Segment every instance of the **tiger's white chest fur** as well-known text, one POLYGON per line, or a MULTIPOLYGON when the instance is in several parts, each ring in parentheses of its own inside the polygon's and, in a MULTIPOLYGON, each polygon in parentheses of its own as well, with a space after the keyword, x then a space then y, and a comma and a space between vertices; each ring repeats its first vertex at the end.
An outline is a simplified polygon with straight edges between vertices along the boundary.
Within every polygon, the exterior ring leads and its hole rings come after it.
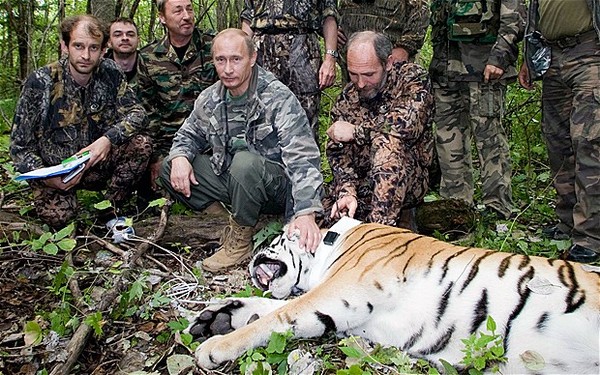
POLYGON ((374 224, 364 224, 352 228, 331 252, 312 257, 300 250, 294 240, 285 238, 273 242, 272 247, 256 255, 251 264, 251 271, 259 286, 272 290, 275 297, 286 297, 296 288, 307 293, 287 301, 254 298, 227 299, 202 311, 189 331, 196 335, 203 336, 235 330, 227 335, 212 338, 203 343, 196 352, 197 363, 202 367, 211 368, 224 361, 234 359, 249 348, 266 344, 271 333, 292 330, 297 337, 316 337, 331 329, 343 335, 358 335, 382 344, 396 346, 414 356, 424 358, 439 366, 439 360, 443 359, 460 368, 464 345, 461 340, 478 331, 485 331, 486 316, 492 316, 497 324, 497 332, 503 336, 508 363, 500 368, 503 374, 599 374, 600 300, 598 274, 583 270, 582 265, 557 260, 460 247, 398 229, 374 224), (539 354, 545 361, 544 369, 536 371, 529 370, 520 356, 532 352, 539 354), (223 316, 230 317, 222 332, 214 331, 215 321, 224 321, 223 316), (268 266, 261 277, 256 275, 262 264, 268 266))

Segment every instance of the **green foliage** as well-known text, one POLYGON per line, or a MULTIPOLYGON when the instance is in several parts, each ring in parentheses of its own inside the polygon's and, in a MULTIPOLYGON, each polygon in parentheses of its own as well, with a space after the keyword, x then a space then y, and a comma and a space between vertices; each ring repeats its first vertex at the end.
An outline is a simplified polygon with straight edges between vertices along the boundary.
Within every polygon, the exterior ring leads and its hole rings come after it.
POLYGON ((103 320, 101 312, 94 312, 86 317, 84 321, 84 322, 94 330, 94 334, 98 337, 102 336, 103 330, 102 328, 106 322, 103 320))
POLYGON ((240 291, 232 294, 232 297, 242 298, 255 297, 262 297, 269 298, 270 296, 270 292, 268 291, 264 291, 261 289, 248 284, 246 284, 243 290, 240 291))
POLYGON ((45 253, 51 255, 56 255, 61 250, 67 252, 73 250, 77 244, 75 240, 71 238, 66 238, 74 232, 75 227, 72 223, 55 233, 49 232, 45 232, 37 238, 30 240, 24 242, 31 246, 31 250, 36 251, 41 249, 45 253))
POLYGON ((42 333, 42 329, 37 321, 29 321, 25 323, 24 330, 24 341, 26 346, 34 346, 41 343, 43 337, 42 333))
POLYGON ((252 371, 252 375, 264 375, 269 373, 266 369, 276 368, 279 375, 286 374, 287 368, 287 356, 291 350, 288 346, 293 335, 291 332, 282 333, 272 332, 267 348, 263 348, 249 349, 243 356, 238 359, 238 363, 240 366, 240 371, 243 375, 254 363, 256 367, 252 371))
POLYGON ((372 374, 377 374, 380 367, 393 368, 396 372, 403 373, 414 373, 423 369, 430 367, 424 363, 417 363, 396 347, 384 346, 377 344, 371 349, 366 347, 360 338, 354 337, 350 337, 341 340, 339 343, 339 348, 347 357, 346 362, 348 366, 346 369, 341 369, 336 372, 337 375, 372 374))
POLYGON ((265 244, 269 243, 278 235, 282 233, 283 228, 283 224, 279 220, 270 222, 253 236, 254 250, 265 244))
POLYGON ((465 349, 461 350, 466 354, 461 362, 469 368, 469 375, 481 375, 484 369, 488 369, 493 372, 499 372, 498 364, 507 360, 504 349, 502 337, 496 333, 496 324, 492 317, 488 315, 486 323, 486 329, 492 334, 486 334, 481 332, 472 334, 469 338, 460 340, 465 344, 465 349))

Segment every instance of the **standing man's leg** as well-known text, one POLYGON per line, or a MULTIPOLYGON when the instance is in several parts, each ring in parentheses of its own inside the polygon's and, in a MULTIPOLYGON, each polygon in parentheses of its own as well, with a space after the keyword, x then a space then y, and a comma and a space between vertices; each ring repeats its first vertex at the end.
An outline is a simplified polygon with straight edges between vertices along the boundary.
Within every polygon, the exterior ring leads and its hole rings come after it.
POLYGON ((557 227, 563 233, 571 234, 574 225, 573 218, 573 209, 577 200, 575 192, 575 156, 571 136, 570 116, 573 99, 573 94, 563 79, 561 66, 562 54, 558 49, 554 49, 550 68, 544 75, 542 89, 542 130, 547 144, 550 170, 554 178, 553 182, 557 195, 555 211, 560 221, 557 227))
POLYGON ((319 70, 321 63, 320 49, 318 36, 313 33, 296 35, 286 34, 277 34, 273 35, 257 34, 254 39, 258 49, 257 63, 267 70, 271 72, 295 94, 308 117, 311 128, 318 145, 319 125, 320 92, 319 85, 319 70))
POLYGON ((441 177, 439 193, 444 198, 460 199, 471 205, 473 204, 473 181, 471 147, 471 132, 468 109, 469 91, 466 83, 449 82, 447 86, 442 87, 438 84, 434 84, 434 92, 436 104, 435 114, 436 136, 436 147, 441 173, 441 177))
MULTIPOLYGON (((559 103, 566 97, 571 99, 569 106, 570 111, 561 115, 569 115, 568 129, 571 148, 565 148, 568 156, 563 159, 563 169, 557 173, 557 193, 563 198, 558 189, 567 187, 567 199, 572 199, 573 246, 567 254, 567 259, 582 262, 592 262, 600 259, 600 92, 598 88, 600 83, 600 42, 595 34, 589 34, 575 47, 557 52, 553 48, 553 69, 555 61, 559 68, 560 79, 550 80, 549 93, 546 87, 546 77, 544 81, 544 111, 553 111, 552 104, 559 103), (571 176, 571 184, 562 181, 571 176), (562 96, 558 95, 562 87, 562 96), (555 99, 550 102, 545 101, 550 99, 555 99), (564 182, 559 186, 558 181, 564 182)), ((552 124, 551 119, 544 117, 545 130, 547 119, 552 124)), ((556 137, 549 138, 549 142, 556 142, 556 137)), ((567 103, 559 107, 567 108, 567 103)), ((558 217, 566 216, 566 212, 558 217)))
POLYGON ((479 157, 481 168, 482 194, 482 203, 506 219, 510 216, 513 208, 511 181, 512 168, 511 164, 509 144, 502 122, 506 85, 502 83, 487 83, 469 82, 471 122, 479 157))

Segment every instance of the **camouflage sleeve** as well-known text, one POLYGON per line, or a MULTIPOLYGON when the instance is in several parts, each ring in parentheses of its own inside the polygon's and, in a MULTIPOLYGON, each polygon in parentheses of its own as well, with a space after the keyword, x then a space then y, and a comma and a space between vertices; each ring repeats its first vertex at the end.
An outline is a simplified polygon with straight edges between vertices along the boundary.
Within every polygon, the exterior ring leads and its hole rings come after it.
POLYGON ((394 85, 401 90, 393 96, 396 100, 390 104, 390 110, 386 116, 385 122, 390 124, 390 134, 401 139, 403 143, 409 147, 415 140, 420 139, 423 133, 428 126, 434 110, 434 101, 431 83, 427 71, 417 64, 411 63, 405 63, 403 64, 396 64, 395 68, 401 67, 398 73, 400 83, 394 85))
POLYGON ((331 16, 335 18, 336 21, 339 25, 339 15, 338 11, 337 0, 323 0, 322 3, 323 8, 321 12, 321 16, 323 20, 327 17, 331 16))
POLYGON ((240 14, 240 19, 249 21, 251 25, 254 17, 254 13, 253 2, 252 0, 244 0, 244 6, 240 14))
POLYGON ((42 75, 40 80, 36 75, 32 74, 26 81, 17 104, 11 132, 9 151, 12 159, 17 170, 22 173, 28 172, 45 166, 40 156, 38 149, 38 136, 41 132, 40 128, 46 121, 47 111, 49 107, 50 87, 50 78, 42 75))
POLYGON ((425 37, 429 23, 429 8, 426 0, 413 0, 411 1, 406 1, 403 14, 399 13, 396 15, 395 20, 385 32, 392 42, 395 48, 400 47, 406 49, 411 56, 417 53, 419 49, 423 46, 425 37))
POLYGON ((523 0, 501 0, 500 9, 500 25, 496 41, 491 50, 487 63, 503 69, 505 71, 517 61, 519 51, 518 44, 523 38, 525 26, 525 8, 523 0))
POLYGON ((157 111, 153 111, 152 109, 156 108, 157 104, 154 98, 158 96, 156 87, 148 72, 148 68, 146 60, 147 58, 140 54, 139 59, 139 71, 137 77, 137 96, 143 106, 146 110, 148 115, 148 125, 146 131, 147 134, 154 139, 156 139, 160 131, 161 118, 157 111))
POLYGON ((139 102, 134 92, 127 82, 124 76, 123 76, 119 85, 116 101, 117 113, 117 121, 104 135, 115 145, 120 145, 133 135, 139 133, 143 133, 147 125, 147 119, 146 112, 143 107, 139 102))
POLYGON ((320 169, 320 159, 319 150, 314 139, 305 113, 296 97, 278 80, 272 83, 274 93, 269 104, 280 110, 271 111, 275 117, 272 121, 276 128, 282 152, 282 160, 292 185, 293 211, 295 216, 316 212, 322 212, 321 196, 323 181, 320 169))
POLYGON ((209 148, 206 136, 207 132, 207 127, 210 122, 210 117, 206 111, 213 111, 208 109, 207 100, 210 90, 205 90, 198 98, 195 102, 193 110, 175 134, 171 148, 166 160, 169 161, 178 156, 185 156, 191 163, 197 154, 203 152, 209 148))

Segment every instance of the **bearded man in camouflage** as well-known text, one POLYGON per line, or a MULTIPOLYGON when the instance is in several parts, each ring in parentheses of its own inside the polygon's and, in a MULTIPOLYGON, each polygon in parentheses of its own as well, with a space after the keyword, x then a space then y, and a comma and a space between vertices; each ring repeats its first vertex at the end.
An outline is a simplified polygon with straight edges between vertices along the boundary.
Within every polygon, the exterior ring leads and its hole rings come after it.
MULTIPOLYGON (((556 213, 560 221, 556 226, 543 230, 544 235, 557 239, 572 238, 573 245, 565 254, 568 260, 587 263, 597 262, 600 258, 600 44, 600 0, 531 0, 529 10, 527 34, 539 32, 551 50, 551 59, 547 70, 542 77, 542 128, 548 148, 550 168, 555 177, 553 181, 557 194, 556 213)), ((532 89, 529 66, 532 62, 528 60, 519 73, 519 81, 524 88, 532 89)), ((528 40, 526 44, 527 57, 532 46, 528 40)), ((535 72, 533 65, 530 71, 535 72)))
POLYGON ((329 138, 326 151, 334 179, 330 194, 324 201, 324 207, 330 218, 334 219, 343 214, 365 221, 404 227, 415 230, 414 207, 420 203, 427 192, 429 179, 428 170, 433 158, 433 137, 431 125, 434 106, 430 82, 426 70, 414 63, 408 62, 393 63, 392 44, 383 34, 370 31, 354 33, 349 39, 347 56, 348 68, 351 81, 343 90, 332 111, 332 126, 326 131, 329 138))
POLYGON ((256 64, 257 54, 251 38, 240 29, 226 29, 215 37, 212 48, 213 58, 220 80, 201 94, 196 101, 193 111, 176 134, 171 150, 163 165, 161 181, 171 194, 194 210, 201 210, 214 202, 223 202, 231 211, 230 223, 222 235, 221 246, 216 254, 204 260, 202 266, 205 271, 215 272, 237 265, 251 256, 253 229, 262 213, 285 213, 285 218, 290 221, 289 235, 297 231, 301 246, 313 252, 320 242, 321 235, 314 214, 322 212, 320 193, 322 189, 319 150, 310 132, 308 120, 297 99, 290 90, 273 75, 256 64))
POLYGON ((57 229, 75 218, 77 211, 76 191, 81 188, 95 190, 107 187, 105 196, 117 208, 128 198, 148 163, 152 148, 150 138, 137 134, 144 130, 147 121, 146 114, 116 63, 112 60, 101 58, 108 39, 107 30, 100 20, 92 16, 85 15, 67 18, 61 24, 61 48, 65 57, 36 71, 27 79, 18 102, 11 135, 10 153, 17 169, 22 173, 56 164, 73 155, 88 151, 92 154, 83 172, 65 184, 60 176, 29 180, 37 213, 42 220, 57 229))
POLYGON ((244 0, 244 8, 241 13, 242 29, 253 38, 258 50, 257 62, 265 69, 271 72, 295 94, 307 114, 314 137, 318 140, 319 130, 318 118, 320 105, 320 90, 332 85, 335 81, 337 52, 337 0, 244 0), (325 53, 322 61, 318 34, 324 35, 325 53))
MULTIPOLYGON (((141 63, 138 78, 138 93, 149 115, 150 123, 150 133, 155 141, 155 149, 145 183, 140 184, 140 188, 149 185, 156 190, 156 182, 163 157, 168 154, 175 133, 192 110, 194 101, 202 91, 215 82, 217 78, 210 54, 212 34, 202 31, 194 26, 194 12, 191 0, 156 0, 160 21, 166 29, 165 37, 145 47, 140 52, 141 63)), ((153 198, 152 192, 147 191, 148 198, 153 198)))
POLYGON ((436 101, 435 121, 437 128, 436 145, 441 172, 440 195, 445 198, 456 198, 473 205, 474 186, 472 166, 471 145, 474 137, 481 163, 482 201, 487 212, 501 219, 509 218, 513 208, 511 184, 511 165, 509 145, 502 123, 504 100, 507 83, 516 78, 517 74, 515 66, 519 50, 517 44, 523 38, 524 24, 524 6, 522 0, 433 0, 432 5, 432 42, 434 54, 430 67, 436 101))

